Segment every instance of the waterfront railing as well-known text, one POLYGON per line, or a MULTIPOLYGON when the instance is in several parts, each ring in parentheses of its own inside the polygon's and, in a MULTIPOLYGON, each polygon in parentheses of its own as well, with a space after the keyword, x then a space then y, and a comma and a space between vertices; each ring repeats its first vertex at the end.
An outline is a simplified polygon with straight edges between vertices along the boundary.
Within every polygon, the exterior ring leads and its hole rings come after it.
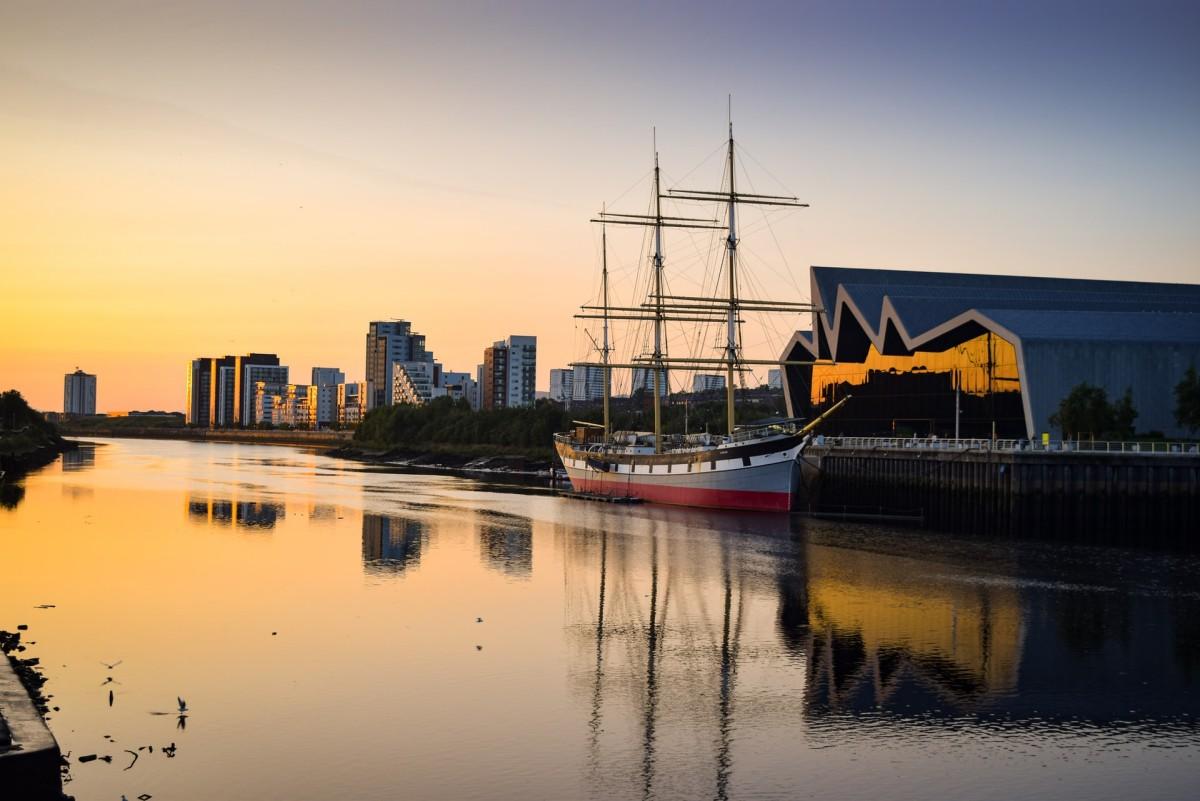
POLYGON ((1200 455, 1200 443, 1175 441, 1052 440, 1048 442, 1023 439, 948 438, 816 436, 814 445, 844 449, 860 449, 968 451, 1087 453, 1102 453, 1140 455, 1200 455))

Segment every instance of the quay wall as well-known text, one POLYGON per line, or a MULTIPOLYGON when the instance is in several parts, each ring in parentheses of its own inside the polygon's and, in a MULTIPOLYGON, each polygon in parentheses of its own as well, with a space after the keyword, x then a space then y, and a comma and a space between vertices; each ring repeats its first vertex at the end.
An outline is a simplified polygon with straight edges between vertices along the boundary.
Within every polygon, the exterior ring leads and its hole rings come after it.
POLYGON ((971 533, 1196 548, 1200 548, 1200 456, 1187 454, 1079 453, 1073 452, 962 450, 813 446, 805 451, 808 509, 818 513, 877 509, 883 514, 905 513, 920 517, 927 527, 971 533))

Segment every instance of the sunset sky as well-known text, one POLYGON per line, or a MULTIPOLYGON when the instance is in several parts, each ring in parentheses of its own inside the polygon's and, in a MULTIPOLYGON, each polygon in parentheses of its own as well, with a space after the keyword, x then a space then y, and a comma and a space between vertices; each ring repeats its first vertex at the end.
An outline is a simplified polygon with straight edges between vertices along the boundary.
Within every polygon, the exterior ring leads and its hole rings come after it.
MULTIPOLYGON (((539 336, 539 389, 548 387, 548 370, 589 354, 574 308, 595 295, 599 233, 587 220, 604 203, 624 211, 645 211, 654 126, 667 185, 710 188, 719 181, 729 93, 746 176, 758 192, 788 191, 813 205, 803 212, 747 217, 747 259, 757 294, 788 300, 807 293, 809 264, 1184 282, 1200 281, 1200 5, 1194 3, 966 3, 582 3, 0 2, 0 389, 17 388, 39 409, 61 410, 63 374, 79 367, 99 375, 99 410, 183 408, 185 366, 192 357, 275 351, 302 384, 313 365, 336 366, 361 381, 368 321, 408 318, 448 370, 473 370, 484 346, 511 333, 539 336)), ((641 235, 627 231, 610 235, 615 292, 631 302, 641 235)), ((668 268, 675 289, 692 288, 697 239, 669 241, 668 268)), ((746 341, 750 355, 774 357, 792 321, 746 341)))

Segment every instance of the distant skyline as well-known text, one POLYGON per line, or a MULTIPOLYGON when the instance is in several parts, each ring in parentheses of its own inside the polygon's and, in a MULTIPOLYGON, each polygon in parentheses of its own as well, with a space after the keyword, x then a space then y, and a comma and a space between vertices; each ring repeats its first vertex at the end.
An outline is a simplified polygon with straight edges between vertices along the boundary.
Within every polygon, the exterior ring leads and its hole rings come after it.
MULTIPOLYGON (((182 409, 186 367, 192 357, 272 351, 302 379, 313 366, 333 366, 362 381, 365 336, 370 320, 409 319, 447 369, 472 371, 487 344, 515 333, 538 336, 538 387, 545 391, 550 370, 587 355, 588 341, 572 313, 595 295, 600 235, 587 220, 604 203, 632 212, 646 207, 653 125, 668 185, 715 185, 729 93, 747 175, 760 191, 787 189, 813 208, 773 218, 770 234, 746 243, 758 295, 807 296, 810 264, 1197 283, 1200 273, 1200 10, 1196 3, 659 3, 648 9, 626 3, 417 4, 265 2, 0 3, 0 389, 16 388, 42 410, 61 406, 64 375, 79 367, 100 377, 100 410, 182 409)), ((633 301, 639 237, 628 231, 609 236, 617 300, 633 301)), ((689 239, 669 243, 666 270, 680 288, 697 257, 689 239)), ((777 357, 783 330, 747 337, 747 352, 777 357)))

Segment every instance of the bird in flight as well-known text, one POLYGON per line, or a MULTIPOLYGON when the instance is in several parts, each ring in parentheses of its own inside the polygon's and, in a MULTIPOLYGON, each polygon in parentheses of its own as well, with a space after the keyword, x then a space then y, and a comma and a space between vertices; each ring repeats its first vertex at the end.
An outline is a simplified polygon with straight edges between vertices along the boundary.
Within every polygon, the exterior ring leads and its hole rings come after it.
POLYGON ((119 665, 122 664, 123 660, 119 660, 111 664, 102 661, 98 662, 109 670, 113 669, 119 665))

